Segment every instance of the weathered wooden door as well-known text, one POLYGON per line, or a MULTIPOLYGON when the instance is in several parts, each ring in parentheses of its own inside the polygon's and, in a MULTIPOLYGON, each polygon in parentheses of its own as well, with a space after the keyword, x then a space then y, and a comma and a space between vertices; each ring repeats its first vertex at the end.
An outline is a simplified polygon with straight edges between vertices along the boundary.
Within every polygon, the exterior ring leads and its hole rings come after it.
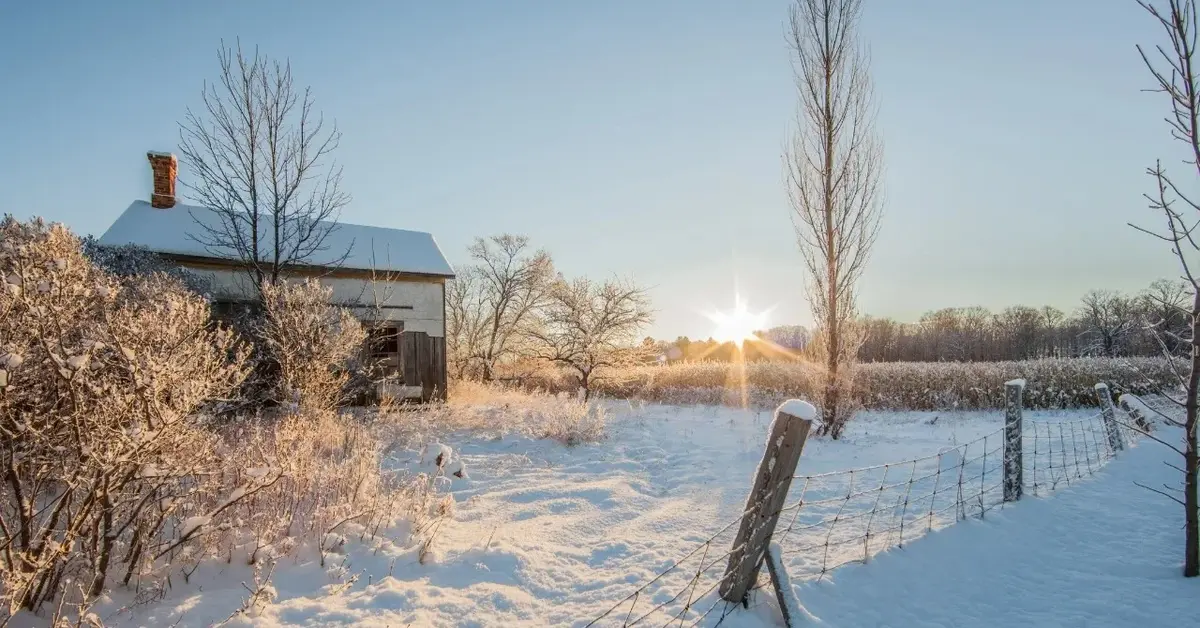
POLYGON ((421 398, 426 401, 434 399, 444 400, 446 396, 446 358, 444 338, 432 337, 423 332, 410 332, 403 332, 402 338, 401 357, 405 386, 420 386, 422 390, 421 398))

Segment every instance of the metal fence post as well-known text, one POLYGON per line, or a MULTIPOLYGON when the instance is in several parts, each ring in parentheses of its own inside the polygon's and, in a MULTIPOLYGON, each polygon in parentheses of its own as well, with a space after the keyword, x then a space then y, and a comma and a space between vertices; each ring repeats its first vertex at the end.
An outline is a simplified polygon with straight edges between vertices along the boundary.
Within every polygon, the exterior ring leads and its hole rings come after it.
POLYGON ((763 457, 755 474, 753 487, 747 499, 746 506, 719 590, 720 596, 728 602, 743 603, 751 586, 755 583, 785 500, 816 411, 809 403, 794 400, 785 403, 776 410, 763 457))
POLYGON ((1025 384, 1025 379, 1016 379, 1005 383, 1005 399, 1006 407, 1003 470, 1004 474, 1003 502, 1019 500, 1023 493, 1022 413, 1022 397, 1025 384))
POLYGON ((1120 428, 1116 420, 1115 412, 1115 408, 1110 390, 1106 383, 1096 383, 1095 388, 1096 394, 1101 407, 1101 412, 1109 443, 1114 452, 1124 450, 1124 441, 1121 435, 1120 428))

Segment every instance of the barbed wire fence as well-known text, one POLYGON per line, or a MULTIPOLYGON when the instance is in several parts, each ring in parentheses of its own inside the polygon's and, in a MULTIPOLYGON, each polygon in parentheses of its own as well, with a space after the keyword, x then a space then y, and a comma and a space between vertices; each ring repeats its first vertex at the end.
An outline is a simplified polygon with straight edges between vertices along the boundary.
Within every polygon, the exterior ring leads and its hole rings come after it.
POLYGON ((795 579, 822 578, 831 571, 845 564, 867 562, 872 555, 892 547, 899 547, 931 531, 971 516, 983 517, 989 511, 1003 503, 1004 432, 1000 429, 970 442, 944 449, 938 453, 905 461, 797 478, 803 485, 797 500, 786 508, 791 511, 788 524, 776 533, 789 574, 795 579))
MULTIPOLYGON (((1024 491, 1041 497, 1094 474, 1139 434, 1124 421, 1115 419, 1107 386, 1096 386, 1102 411, 1078 420, 1022 420, 1020 405, 1021 380, 1008 383, 1010 404, 1005 426, 968 442, 952 445, 932 454, 902 461, 827 473, 791 476, 790 498, 777 509, 778 525, 766 538, 779 544, 782 562, 793 581, 819 580, 843 565, 868 562, 876 553, 911 542, 930 532, 972 517, 985 518, 988 512, 1020 498, 1024 491)), ((755 514, 756 504, 749 504, 744 511, 679 560, 616 603, 585 626, 718 626, 740 606, 752 606, 749 596, 738 603, 724 599, 722 584, 735 572, 733 560, 744 553, 761 562, 761 554, 747 549, 747 543, 759 530, 740 536, 738 524, 755 514)), ((755 570, 751 591, 770 585, 767 574, 755 570)), ((769 490, 757 503, 768 502, 773 495, 769 490)))

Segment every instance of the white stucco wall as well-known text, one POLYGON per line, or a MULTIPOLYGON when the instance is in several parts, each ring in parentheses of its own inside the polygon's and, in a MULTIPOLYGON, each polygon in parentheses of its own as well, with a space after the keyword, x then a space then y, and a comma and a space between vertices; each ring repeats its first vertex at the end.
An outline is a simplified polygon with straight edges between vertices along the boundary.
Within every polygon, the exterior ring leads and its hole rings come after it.
MULTIPOLYGON (((423 332, 433 337, 444 337, 443 284, 434 282, 376 281, 342 278, 320 278, 320 283, 333 289, 333 302, 343 305, 353 304, 391 306, 382 308, 379 315, 389 320, 403 321, 405 331, 423 332), (408 306, 413 309, 398 309, 394 306, 408 306)), ((208 278, 212 283, 214 296, 218 298, 248 298, 253 294, 246 274, 238 271, 188 268, 192 272, 208 278)))

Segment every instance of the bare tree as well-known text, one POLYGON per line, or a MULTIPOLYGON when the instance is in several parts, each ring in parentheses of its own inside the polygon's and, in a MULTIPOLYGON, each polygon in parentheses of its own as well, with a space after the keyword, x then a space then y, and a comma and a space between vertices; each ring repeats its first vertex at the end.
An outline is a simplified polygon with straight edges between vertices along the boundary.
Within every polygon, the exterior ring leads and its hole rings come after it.
MULTIPOLYGON (((1155 181, 1155 193, 1146 195, 1151 209, 1160 212, 1165 224, 1161 230, 1134 227, 1165 242, 1177 259, 1192 296, 1189 312, 1190 329, 1185 341, 1192 347, 1188 371, 1179 375, 1186 395, 1176 402, 1185 408, 1183 449, 1170 445, 1184 459, 1182 499, 1168 495, 1183 506, 1185 513, 1184 577, 1200 576, 1200 500, 1198 494, 1197 425, 1200 412, 1200 284, 1195 269, 1200 246, 1194 235, 1200 215, 1200 204, 1184 193, 1159 162, 1147 172, 1155 181)), ((1157 45, 1150 51, 1138 45, 1138 51, 1154 79, 1154 91, 1165 94, 1170 102, 1171 114, 1166 118, 1172 137, 1186 145, 1185 170, 1200 178, 1200 84, 1195 63, 1198 27, 1197 10, 1194 0, 1167 0, 1165 10, 1147 1, 1138 0, 1140 5, 1163 27, 1169 46, 1157 45)))
MULTIPOLYGON (((222 45, 217 54, 222 74, 215 85, 206 82, 202 93, 203 107, 199 112, 188 109, 184 123, 180 123, 180 150, 191 179, 180 180, 198 202, 212 210, 216 220, 194 217, 200 229, 192 237, 212 254, 241 260, 254 286, 277 282, 284 266, 308 263, 318 254, 330 250, 339 212, 350 200, 341 189, 341 170, 331 159, 341 137, 335 124, 327 128, 321 115, 315 112, 310 90, 295 87, 290 63, 267 59, 256 51, 249 57, 238 44, 234 50, 222 45)), ((342 263, 350 251, 348 246, 322 257, 322 265, 342 263)))
POLYGON ((1011 306, 996 316, 995 322, 1006 346, 1008 359, 1028 359, 1034 357, 1038 350, 1037 344, 1038 335, 1042 328, 1041 323, 1041 314, 1037 309, 1026 306, 1011 306))
POLYGON ((575 371, 585 400, 589 399, 591 379, 598 368, 616 366, 637 360, 654 349, 653 344, 634 345, 639 332, 652 321, 649 297, 644 289, 628 281, 610 280, 600 284, 581 278, 570 282, 559 280, 550 292, 548 302, 541 312, 542 325, 529 332, 535 343, 538 357, 567 367, 575 371))
POLYGON ((544 250, 530 251, 528 237, 504 234, 485 239, 477 238, 468 251, 476 266, 470 272, 480 292, 474 301, 480 326, 477 345, 468 358, 479 365, 485 379, 494 379, 497 362, 513 354, 516 346, 526 334, 529 325, 536 322, 534 313, 548 298, 554 275, 552 259, 544 250))
POLYGON ((798 351, 802 351, 808 345, 810 333, 809 330, 800 325, 781 325, 766 330, 762 335, 762 337, 781 347, 791 350, 798 351))
POLYGON ((857 38, 862 0, 798 0, 791 10, 789 43, 795 55, 794 67, 799 98, 797 128, 785 153, 786 181, 799 243, 809 273, 808 294, 817 329, 816 344, 822 348, 825 376, 822 432, 838 438, 849 415, 840 408, 840 400, 849 398, 858 345, 849 341, 855 337, 861 343, 862 334, 850 332, 856 316, 856 283, 863 271, 877 233, 881 212, 882 147, 874 128, 875 111, 868 55, 857 38))
POLYGON ((1113 358, 1122 352, 1127 339, 1136 329, 1136 316, 1134 300, 1115 292, 1107 290, 1092 290, 1084 295, 1078 317, 1083 326, 1085 336, 1090 340, 1089 351, 1113 358))
POLYGON ((1176 355, 1187 343, 1185 339, 1188 332, 1190 303, 1192 299, 1191 288, 1185 281, 1158 279, 1139 295, 1140 305, 1147 328, 1157 340, 1164 351, 1171 355, 1176 355))
POLYGON ((478 270, 470 266, 460 270, 454 279, 447 283, 446 292, 446 327, 448 358, 449 364, 457 379, 463 379, 471 373, 471 369, 478 365, 472 357, 481 354, 484 334, 487 328, 480 286, 481 282, 478 270))
POLYGON ((1060 328, 1066 319, 1066 315, 1060 310, 1052 306, 1046 305, 1039 309, 1042 325, 1046 331, 1045 346, 1044 351, 1047 356, 1055 354, 1062 351, 1060 328))

